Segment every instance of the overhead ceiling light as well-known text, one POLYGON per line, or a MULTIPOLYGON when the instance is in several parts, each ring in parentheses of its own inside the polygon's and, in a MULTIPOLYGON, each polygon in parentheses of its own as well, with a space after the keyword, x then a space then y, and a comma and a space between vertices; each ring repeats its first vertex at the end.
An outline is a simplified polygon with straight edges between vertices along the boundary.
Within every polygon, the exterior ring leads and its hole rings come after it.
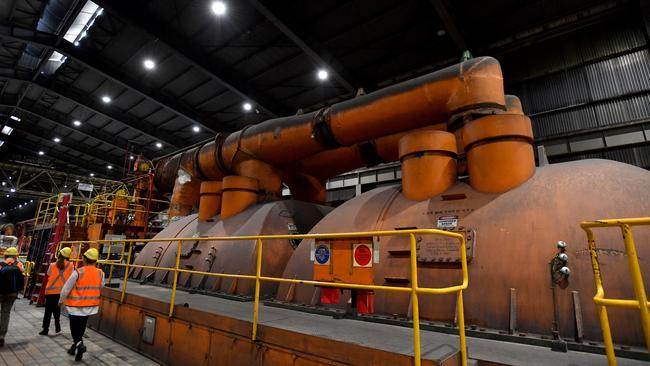
POLYGON ((9 117, 13 120, 20 122, 21 120, 22 119, 14 115, 12 115, 9 117))
POLYGON ((11 188, 10 191, 10 192, 14 193, 16 191, 15 188, 11 188))
POLYGON ((6 184, 7 183, 3 181, 1 184, 3 185, 1 186, 5 186, 6 184))
POLYGON ((1 131, 3 134, 7 135, 11 135, 12 131, 13 133, 13 128, 12 128, 8 126, 4 126, 1 131))
POLYGON ((81 182, 77 179, 77 180, 74 181, 77 183, 81 182))
POLYGON ((108 96, 105 95, 101 97, 102 102, 106 104, 110 103, 113 100, 108 96))
POLYGON ((132 154, 129 158, 130 160, 134 160, 134 156, 132 154))
POLYGON ((0 147, 3 146, 4 142, 3 140, 0 140, 0 147))
POLYGON ((94 173, 90 173, 90 175, 89 173, 90 177, 94 177, 94 173))
POLYGON ((147 70, 151 70, 154 69, 156 65, 154 61, 151 59, 146 59, 143 61, 143 65, 147 70))
POLYGON ((44 151, 39 151, 38 154, 39 155, 43 156, 45 154, 44 151))
POLYGON ((155 146, 158 148, 162 148, 162 143, 158 142, 156 142, 155 146))
POLYGON ((200 132, 200 127, 198 126, 194 126, 193 129, 194 132, 196 133, 200 132))
POLYGON ((73 125, 79 127, 77 126, 81 126, 82 122, 78 120, 74 120, 76 121, 73 121, 73 125))
POLYGON ((438 30, 436 34, 440 37, 445 35, 446 33, 447 32, 443 29, 439 29, 441 30, 438 30))
POLYGON ((56 143, 58 143, 62 140, 60 138, 56 137, 52 140, 56 143))
POLYGON ((78 47, 80 43, 77 41, 76 41, 72 44, 77 47, 78 47))
POLYGON ((321 69, 317 71, 317 76, 319 80, 327 80, 329 76, 329 74, 325 69, 321 69))
POLYGON ((108 165, 107 168, 108 169, 110 170, 113 169, 112 165, 108 165))
POLYGON ((33 203, 33 200, 30 200, 30 203, 33 203))
POLYGON ((224 2, 220 1, 213 1, 211 7, 211 9, 215 15, 221 16, 225 14, 227 10, 226 4, 224 2))
POLYGON ((8 194, 5 196, 8 198, 11 196, 8 194))
POLYGON ((252 105, 251 103, 245 102, 242 106, 244 111, 246 111, 247 112, 252 110, 252 105))
POLYGON ((22 208, 22 204, 19 204, 19 208, 22 208))

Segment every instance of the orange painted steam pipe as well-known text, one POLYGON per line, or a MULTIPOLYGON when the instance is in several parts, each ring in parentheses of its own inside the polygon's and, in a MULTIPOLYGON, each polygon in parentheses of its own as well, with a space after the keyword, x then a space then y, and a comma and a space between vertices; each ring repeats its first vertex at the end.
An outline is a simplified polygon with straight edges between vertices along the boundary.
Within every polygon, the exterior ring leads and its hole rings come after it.
POLYGON ((444 131, 429 131, 419 131, 407 134, 399 140, 399 152, 402 169, 402 189, 406 198, 413 201, 420 201, 428 199, 444 192, 456 183, 456 159, 457 155, 455 134, 444 131))
POLYGON ((200 189, 201 181, 193 177, 192 180, 182 185, 177 178, 175 184, 170 202, 169 213, 170 218, 189 215, 193 211, 199 200, 200 189))
POLYGON ((220 212, 221 208, 222 185, 222 181, 205 181, 201 183, 200 190, 200 199, 198 216, 198 220, 202 222, 209 220, 220 212))
POLYGON ((168 176, 176 174, 179 165, 190 167, 191 172, 212 180, 218 180, 221 175, 238 174, 239 164, 249 160, 258 160, 279 169, 322 151, 342 146, 348 146, 409 130, 447 121, 452 115, 469 109, 487 107, 505 110, 505 100, 501 70, 498 61, 489 57, 477 58, 404 82, 308 114, 272 119, 249 127, 227 136, 222 143, 210 143, 183 153, 181 158, 173 157, 160 162, 156 182, 159 189, 166 192, 170 189, 168 176), (198 149, 191 159, 184 157, 198 149))
POLYGON ((489 193, 505 192, 522 184, 530 178, 535 172, 534 154, 532 145, 533 137, 531 122, 529 118, 520 114, 499 114, 480 118, 467 123, 462 129, 462 136, 466 151, 470 185, 477 191, 489 193))
POLYGON ((234 216, 243 211, 247 208, 257 203, 259 186, 257 179, 241 176, 227 176, 223 178, 222 187, 221 218, 224 219, 234 216))

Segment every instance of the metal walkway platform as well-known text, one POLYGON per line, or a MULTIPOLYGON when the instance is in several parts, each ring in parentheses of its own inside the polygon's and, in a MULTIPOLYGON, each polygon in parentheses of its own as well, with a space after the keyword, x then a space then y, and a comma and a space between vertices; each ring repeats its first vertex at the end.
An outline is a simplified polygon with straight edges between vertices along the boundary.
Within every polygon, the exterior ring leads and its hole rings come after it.
POLYGON ((37 335, 41 328, 43 313, 44 309, 28 304, 28 299, 24 298, 16 301, 12 311, 8 334, 5 339, 6 343, 4 347, 0 348, 0 365, 14 366, 25 365, 34 366, 49 365, 53 366, 68 365, 136 365, 140 366, 157 365, 159 364, 102 335, 90 329, 86 331, 84 342, 88 349, 81 362, 74 362, 73 356, 68 355, 66 351, 72 343, 67 317, 61 317, 62 332, 54 335, 52 322, 51 332, 49 336, 37 335))
MULTIPOLYGON (((350 343, 394 353, 409 355, 413 354, 412 329, 404 327, 347 319, 335 319, 330 316, 319 315, 269 306, 260 306, 259 325, 273 327, 309 335, 350 343)), ((548 348, 486 339, 467 337, 470 359, 496 364, 511 365, 544 365, 565 366, 588 365, 607 365, 606 356, 602 355, 571 351, 564 353, 552 351, 548 348)), ((253 303, 237 301, 199 294, 194 294, 179 290, 176 297, 176 306, 186 307, 246 321, 252 321, 253 303)), ((424 360, 441 361, 458 351, 458 336, 429 331, 422 331, 422 355, 424 360)), ((167 288, 140 284, 136 282, 129 282, 127 293, 168 303, 171 295, 171 290, 167 288)), ((622 366, 650 365, 647 362, 622 358, 618 358, 618 364, 622 366)))

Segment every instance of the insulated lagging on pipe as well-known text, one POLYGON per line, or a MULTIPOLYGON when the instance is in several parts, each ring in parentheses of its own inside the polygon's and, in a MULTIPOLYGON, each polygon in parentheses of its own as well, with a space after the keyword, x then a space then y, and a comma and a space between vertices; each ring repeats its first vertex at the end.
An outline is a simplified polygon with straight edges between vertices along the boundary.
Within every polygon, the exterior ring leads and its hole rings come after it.
POLYGON ((505 110, 502 73, 498 61, 490 57, 477 58, 337 104, 308 114, 272 119, 225 136, 218 136, 214 141, 159 162, 156 168, 156 185, 160 191, 170 192, 179 167, 190 175, 203 180, 217 181, 228 175, 237 174, 241 163, 250 160, 256 160, 264 163, 276 170, 280 170, 300 160, 326 150, 355 144, 449 120, 452 115, 471 109, 485 107, 505 110))

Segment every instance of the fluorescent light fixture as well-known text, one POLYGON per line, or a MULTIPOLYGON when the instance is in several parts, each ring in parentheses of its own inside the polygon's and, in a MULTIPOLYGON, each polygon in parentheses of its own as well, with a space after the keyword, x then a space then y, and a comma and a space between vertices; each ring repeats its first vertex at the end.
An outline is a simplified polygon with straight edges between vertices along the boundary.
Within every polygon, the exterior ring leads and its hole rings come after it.
POLYGON ((21 118, 14 115, 11 115, 10 118, 11 119, 16 121, 19 122, 21 121, 21 118))
POLYGON ((94 177, 94 173, 90 173, 90 175, 89 173, 90 177, 94 177))
POLYGON ((224 2, 220 1, 213 1, 211 7, 212 12, 216 15, 221 16, 225 14, 227 10, 226 4, 224 2))
POLYGON ((77 41, 76 41, 72 44, 76 47, 78 47, 80 43, 77 41))
POLYGON ((245 102, 242 106, 243 110, 247 112, 252 110, 252 106, 251 103, 245 102))
POLYGON ((108 165, 107 168, 108 169, 110 170, 113 169, 112 165, 108 165))
POLYGON ((155 68, 156 66, 155 62, 151 59, 146 59, 143 61, 143 65, 147 70, 151 70, 155 68))
POLYGON ((196 133, 200 132, 200 127, 198 126, 194 126, 193 129, 194 132, 196 133))
POLYGON ((56 143, 62 142, 61 141, 61 139, 57 137, 56 137, 52 140, 56 143))
POLYGON ((12 131, 13 133, 13 128, 12 128, 8 126, 4 126, 1 131, 3 134, 7 135, 11 135, 12 131))
POLYGON ((78 120, 74 120, 76 121, 73 121, 73 125, 78 127, 82 125, 82 122, 78 120))
POLYGON ((4 143, 4 141, 2 140, 0 140, 0 148, 4 143))
POLYGON ((38 154, 42 156, 43 155, 45 154, 44 151, 39 151, 38 154))
POLYGON ((158 148, 162 148, 162 143, 158 142, 156 142, 155 146, 158 148))
POLYGON ((327 80, 329 76, 329 74, 325 69, 321 69, 317 71, 317 76, 319 80, 327 80))
POLYGON ((106 104, 110 103, 112 100, 109 96, 105 95, 101 97, 102 102, 106 104))
POLYGON ((74 181, 77 183, 81 182, 77 179, 77 180, 74 181))

